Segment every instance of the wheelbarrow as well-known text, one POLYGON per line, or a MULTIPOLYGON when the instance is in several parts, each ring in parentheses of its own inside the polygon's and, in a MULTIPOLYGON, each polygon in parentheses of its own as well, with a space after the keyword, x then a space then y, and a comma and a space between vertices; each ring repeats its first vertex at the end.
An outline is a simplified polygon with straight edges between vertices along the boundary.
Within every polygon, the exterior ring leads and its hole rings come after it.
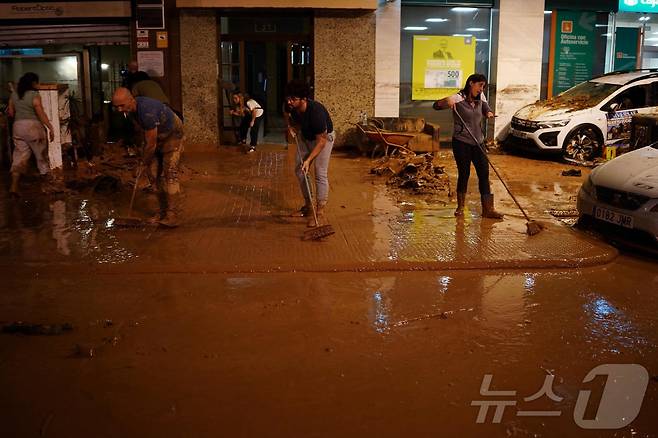
POLYGON ((397 153, 407 154, 405 153, 413 153, 413 151, 406 146, 415 136, 415 134, 411 134, 389 131, 384 130, 373 124, 369 124, 365 126, 361 124, 354 124, 367 138, 375 143, 371 156, 373 159, 376 152, 379 147, 384 147, 384 156, 388 156, 390 148, 394 148, 390 155, 397 153))

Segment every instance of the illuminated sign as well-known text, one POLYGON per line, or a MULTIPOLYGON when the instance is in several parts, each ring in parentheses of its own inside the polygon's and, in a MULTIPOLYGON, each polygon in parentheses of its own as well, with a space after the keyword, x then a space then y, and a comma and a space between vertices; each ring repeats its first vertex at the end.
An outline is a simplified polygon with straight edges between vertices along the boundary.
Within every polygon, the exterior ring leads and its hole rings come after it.
POLYGON ((630 12, 649 13, 653 13, 658 12, 658 0, 619 0, 619 11, 630 12))

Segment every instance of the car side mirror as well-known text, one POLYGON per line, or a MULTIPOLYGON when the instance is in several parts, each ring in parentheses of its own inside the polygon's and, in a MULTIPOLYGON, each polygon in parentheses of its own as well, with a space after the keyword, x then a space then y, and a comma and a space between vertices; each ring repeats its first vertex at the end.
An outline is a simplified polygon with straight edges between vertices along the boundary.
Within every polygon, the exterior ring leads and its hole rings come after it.
POLYGON ((611 113, 617 112, 616 111, 619 107, 620 106, 619 103, 612 103, 610 106, 608 111, 611 113))

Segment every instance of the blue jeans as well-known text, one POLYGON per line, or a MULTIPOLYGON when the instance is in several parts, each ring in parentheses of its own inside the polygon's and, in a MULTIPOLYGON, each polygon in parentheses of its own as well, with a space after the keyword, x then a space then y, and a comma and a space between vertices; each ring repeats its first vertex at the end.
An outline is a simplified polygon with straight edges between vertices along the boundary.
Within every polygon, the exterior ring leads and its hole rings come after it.
MULTIPOLYGON (((327 141, 324 147, 318 156, 314 159, 313 164, 315 169, 316 201, 323 204, 327 203, 329 190, 328 175, 328 170, 331 153, 334 144, 335 136, 335 131, 327 134, 327 141)), ((296 172, 302 193, 306 202, 310 202, 311 197, 307 190, 306 184, 304 180, 305 176, 301 169, 302 161, 306 159, 314 148, 316 144, 316 140, 308 141, 302 138, 301 134, 298 134, 298 153, 296 159, 296 172)))

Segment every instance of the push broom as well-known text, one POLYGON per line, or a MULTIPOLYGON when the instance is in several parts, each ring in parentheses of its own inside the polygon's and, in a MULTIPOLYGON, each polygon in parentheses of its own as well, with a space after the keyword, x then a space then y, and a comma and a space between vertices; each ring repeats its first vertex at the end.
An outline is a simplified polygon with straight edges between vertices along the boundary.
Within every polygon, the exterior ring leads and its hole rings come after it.
MULTIPOLYGON (((335 231, 330 224, 322 225, 319 224, 314 197, 308 181, 308 172, 302 172, 304 173, 303 177, 305 182, 309 198, 310 198, 311 206, 315 221, 316 226, 311 229, 304 232, 302 240, 320 240, 331 235, 335 234, 335 231)), ((298 138, 295 134, 296 150, 300 165, 303 163, 300 151, 298 138)))
POLYGON ((500 181, 526 220, 526 234, 532 236, 539 233, 546 228, 545 225, 533 220, 531 220, 514 195, 489 158, 484 146, 478 141, 462 117, 457 110, 456 105, 453 110, 461 121, 466 130, 476 143, 482 152, 487 162, 493 170, 500 181))
POLYGON ((143 166, 140 166, 137 174, 132 192, 131 198, 129 206, 128 214, 129 215, 115 218, 114 225, 118 227, 138 227, 144 225, 144 220, 140 218, 132 216, 133 207, 136 193, 137 189, 143 169, 143 166))

